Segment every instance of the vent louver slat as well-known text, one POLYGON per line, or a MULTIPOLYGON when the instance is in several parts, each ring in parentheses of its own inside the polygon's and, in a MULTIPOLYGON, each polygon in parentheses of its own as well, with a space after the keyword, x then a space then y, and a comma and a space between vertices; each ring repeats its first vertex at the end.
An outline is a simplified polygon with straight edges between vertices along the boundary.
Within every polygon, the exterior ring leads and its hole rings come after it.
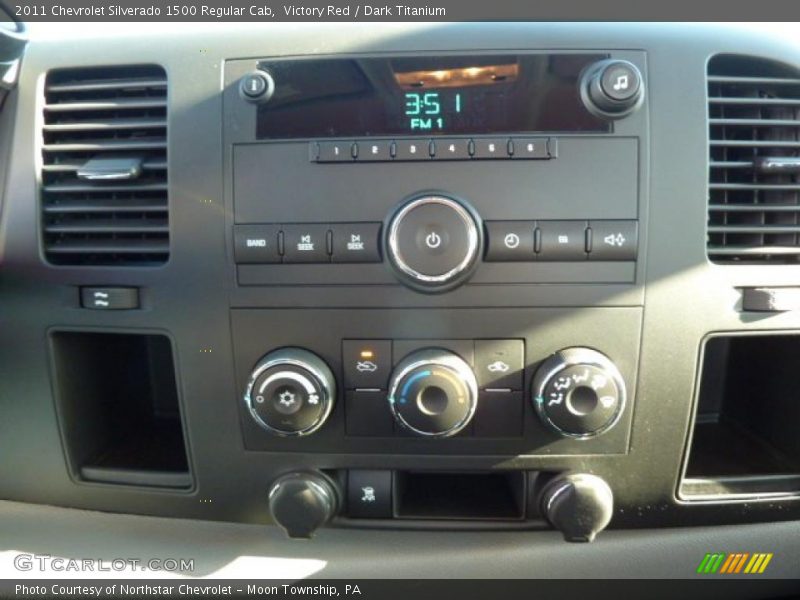
POLYGON ((153 65, 55 70, 48 73, 45 85, 41 180, 42 232, 46 257, 52 264, 147 266, 165 263, 169 255, 167 151, 167 77, 163 68, 153 65), (111 172, 102 171, 110 166, 111 172))
POLYGON ((784 264, 800 262, 800 70, 771 60, 735 55, 723 55, 712 58, 708 68, 709 123, 709 196, 707 252, 712 261, 725 264, 784 264))

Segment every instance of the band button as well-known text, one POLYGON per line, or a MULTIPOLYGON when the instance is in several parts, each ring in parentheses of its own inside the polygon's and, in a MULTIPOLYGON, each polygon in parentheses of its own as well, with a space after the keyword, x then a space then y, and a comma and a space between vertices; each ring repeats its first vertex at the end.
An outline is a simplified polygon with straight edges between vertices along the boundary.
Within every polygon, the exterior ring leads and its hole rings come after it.
POLYGON ((279 227, 275 225, 245 224, 247 225, 235 225, 234 230, 234 255, 236 263, 277 263, 281 262, 278 245, 278 237, 279 227))

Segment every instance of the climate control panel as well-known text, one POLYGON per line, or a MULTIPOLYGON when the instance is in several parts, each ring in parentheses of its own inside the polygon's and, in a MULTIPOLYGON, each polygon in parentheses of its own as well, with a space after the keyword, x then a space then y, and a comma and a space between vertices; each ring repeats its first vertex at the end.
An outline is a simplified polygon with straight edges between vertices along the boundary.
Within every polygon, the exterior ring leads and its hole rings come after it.
MULTIPOLYGON (((522 438, 525 422, 524 403, 529 403, 541 423, 558 436, 582 440, 602 435, 615 426, 625 408, 626 384, 617 366, 599 351, 581 347, 561 349, 536 366, 529 389, 524 388, 525 353, 523 340, 501 340, 344 340, 343 345, 345 435, 357 437, 415 437, 431 440, 443 438, 522 438)), ((306 437, 324 428, 336 402, 337 383, 331 369, 320 357, 304 348, 281 348, 268 353, 253 368, 243 398, 252 419, 267 432, 278 437, 306 437)))
POLYGON ((494 311, 490 320, 481 309, 397 309, 389 310, 315 309, 238 309, 231 312, 240 391, 238 396, 245 447, 257 451, 387 456, 441 455, 538 457, 627 452, 634 398, 638 338, 641 310, 635 307, 604 309, 509 309, 494 311), (443 332, 461 333, 457 336, 437 336, 443 332), (398 335, 408 330, 413 336, 398 335))

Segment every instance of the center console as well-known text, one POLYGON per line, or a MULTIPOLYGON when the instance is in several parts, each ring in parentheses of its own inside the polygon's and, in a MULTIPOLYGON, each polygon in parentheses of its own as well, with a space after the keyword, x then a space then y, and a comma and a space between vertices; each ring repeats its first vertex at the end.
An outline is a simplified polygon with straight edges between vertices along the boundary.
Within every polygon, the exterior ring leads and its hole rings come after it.
MULTIPOLYGON (((423 518, 430 524, 462 519, 532 523, 541 518, 546 485, 600 457, 627 454, 636 395, 637 365, 642 322, 642 248, 644 243, 641 147, 647 145, 646 71, 642 52, 405 55, 237 60, 225 64, 224 116, 230 213, 229 248, 233 284, 232 335, 240 397, 239 410, 245 449, 257 452, 311 455, 315 467, 274 483, 273 515, 292 535, 305 536, 326 519, 319 506, 345 520, 423 518), (467 507, 453 489, 474 490, 488 485, 502 495, 467 507), (281 498, 330 488, 303 511, 281 498)), ((600 478, 589 486, 591 499, 607 497, 600 478)))

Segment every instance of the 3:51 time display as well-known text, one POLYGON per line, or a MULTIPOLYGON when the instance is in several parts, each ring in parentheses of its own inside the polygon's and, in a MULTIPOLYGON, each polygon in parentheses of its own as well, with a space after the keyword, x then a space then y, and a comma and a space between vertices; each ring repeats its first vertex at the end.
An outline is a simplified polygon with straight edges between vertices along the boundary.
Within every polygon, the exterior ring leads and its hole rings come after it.
POLYGON ((447 96, 439 92, 407 92, 405 96, 404 114, 406 118, 408 128, 413 131, 443 130, 447 128, 449 117, 462 112, 462 96, 460 92, 447 96))

